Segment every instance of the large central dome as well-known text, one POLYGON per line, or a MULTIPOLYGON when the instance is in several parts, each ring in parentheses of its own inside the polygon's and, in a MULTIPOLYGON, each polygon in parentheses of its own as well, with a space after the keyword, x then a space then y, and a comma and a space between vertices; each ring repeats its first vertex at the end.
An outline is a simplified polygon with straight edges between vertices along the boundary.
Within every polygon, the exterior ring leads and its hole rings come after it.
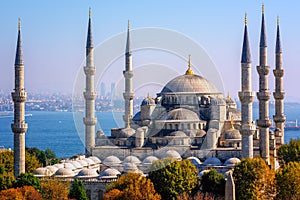
POLYGON ((177 77, 168 82, 163 89, 162 88, 161 94, 168 93, 196 93, 213 94, 220 93, 212 83, 206 79, 200 76, 192 74, 193 75, 186 74, 177 77))

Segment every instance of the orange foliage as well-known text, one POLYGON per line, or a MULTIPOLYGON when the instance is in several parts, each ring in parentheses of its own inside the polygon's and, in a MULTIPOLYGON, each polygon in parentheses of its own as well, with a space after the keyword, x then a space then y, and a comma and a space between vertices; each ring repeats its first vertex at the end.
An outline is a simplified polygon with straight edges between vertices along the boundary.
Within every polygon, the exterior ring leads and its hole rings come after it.
POLYGON ((111 190, 104 195, 104 199, 107 200, 117 200, 122 198, 123 196, 123 192, 117 189, 113 189, 111 190))
POLYGON ((0 199, 3 200, 9 200, 13 199, 22 200, 42 200, 42 198, 38 191, 33 188, 35 187, 29 186, 22 186, 24 187, 16 188, 12 188, 5 190, 0 191, 0 199))

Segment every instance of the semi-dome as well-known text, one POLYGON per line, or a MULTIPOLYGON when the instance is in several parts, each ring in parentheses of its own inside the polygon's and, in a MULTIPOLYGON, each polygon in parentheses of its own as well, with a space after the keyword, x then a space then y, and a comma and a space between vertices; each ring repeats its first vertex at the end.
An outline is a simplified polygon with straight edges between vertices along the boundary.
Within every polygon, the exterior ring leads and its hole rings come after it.
POLYGON ((211 158, 207 158, 204 162, 203 164, 205 165, 220 166, 222 164, 220 160, 218 158, 214 157, 209 157, 211 158))
POLYGON ((123 163, 133 163, 138 164, 142 162, 135 156, 128 156, 124 159, 123 163))
POLYGON ((227 140, 239 140, 241 139, 241 135, 239 130, 233 129, 231 129, 224 132, 224 139, 227 140))
POLYGON ((37 168, 37 169, 33 171, 34 176, 39 177, 50 176, 52 173, 48 168, 44 167, 39 167, 41 168, 37 168))
POLYGON ((86 169, 82 169, 78 174, 77 177, 80 178, 85 178, 89 177, 90 178, 94 178, 98 177, 99 174, 97 173, 97 169, 85 168, 86 169))
POLYGON ((177 160, 181 160, 182 159, 180 155, 177 151, 173 150, 168 150, 165 155, 165 158, 173 158, 177 160))
POLYGON ((231 158, 230 158, 225 161, 224 166, 234 166, 239 163, 241 162, 241 160, 235 157, 231 158))
POLYGON ((71 169, 67 168, 61 168, 57 170, 55 174, 57 177, 71 177, 75 176, 75 174, 71 169))
POLYGON ((173 131, 175 132, 171 132, 168 136, 177 137, 186 137, 187 135, 182 131, 173 131))
POLYGON ((151 165, 154 161, 158 160, 158 158, 154 156, 150 156, 146 157, 143 161, 143 164, 146 165, 151 165))
POLYGON ((194 112, 190 110, 183 108, 176 108, 178 109, 174 109, 168 112, 166 116, 164 116, 164 120, 183 120, 194 121, 198 121, 200 120, 197 114, 194 112))
POLYGON ((168 82, 163 89, 162 88, 161 94, 174 93, 198 93, 211 94, 213 93, 218 94, 220 93, 214 85, 209 81, 201 76, 195 75, 189 75, 185 74, 177 77, 168 82))
POLYGON ((122 174, 116 169, 112 168, 111 168, 107 168, 109 169, 106 169, 100 173, 99 177, 101 178, 105 177, 106 178, 113 177, 117 177, 117 176, 122 174))
POLYGON ((201 164, 202 164, 200 160, 196 157, 190 156, 192 157, 188 157, 187 160, 190 160, 192 164, 194 164, 196 166, 200 165, 201 164))
POLYGON ((103 162, 105 165, 109 165, 110 166, 111 165, 120 164, 121 162, 119 158, 115 156, 108 156, 110 157, 106 157, 103 162))

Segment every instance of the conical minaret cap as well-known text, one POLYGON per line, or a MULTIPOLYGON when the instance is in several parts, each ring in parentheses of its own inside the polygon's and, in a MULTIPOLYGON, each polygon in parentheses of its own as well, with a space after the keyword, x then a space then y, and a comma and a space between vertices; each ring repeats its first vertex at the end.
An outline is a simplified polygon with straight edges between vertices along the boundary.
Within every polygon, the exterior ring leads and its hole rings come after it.
POLYGON ((245 14, 245 21, 244 19, 245 23, 244 32, 243 45, 242 50, 241 63, 251 63, 251 58, 250 47, 248 38, 247 21, 247 14, 245 14))
POLYGON ((260 43, 260 47, 267 47, 266 30, 265 26, 264 13, 264 5, 262 5, 262 19, 261 28, 260 43))
POLYGON ((19 18, 18 23, 18 33, 17 46, 16 50, 15 65, 22 65, 24 64, 23 57, 22 46, 21 31, 21 23, 19 18))
POLYGON ((93 46, 92 31, 91 16, 91 7, 89 10, 89 17, 88 26, 88 30, 87 39, 86 48, 92 48, 93 46))
POLYGON ((280 37, 280 33, 279 20, 279 16, 277 19, 277 29, 276 44, 276 53, 281 53, 282 51, 281 41, 280 37))
POLYGON ((130 36, 130 21, 128 20, 127 35, 126 48, 125 52, 127 53, 125 54, 130 54, 131 52, 130 36))

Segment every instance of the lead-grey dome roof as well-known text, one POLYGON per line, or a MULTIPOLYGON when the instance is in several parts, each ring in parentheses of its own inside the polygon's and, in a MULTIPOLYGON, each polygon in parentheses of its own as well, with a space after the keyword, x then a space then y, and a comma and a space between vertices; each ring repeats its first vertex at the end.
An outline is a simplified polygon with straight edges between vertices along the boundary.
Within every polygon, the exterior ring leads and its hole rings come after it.
POLYGON ((106 169, 100 173, 100 177, 102 178, 105 177, 117 177, 117 176, 122 174, 116 169, 112 168, 111 168, 107 168, 109 169, 106 169))
POLYGON ((92 178, 93 177, 98 177, 99 174, 97 173, 97 169, 85 168, 86 169, 82 169, 77 175, 77 177, 81 178, 88 177, 92 178))
POLYGON ((135 156, 128 156, 124 159, 123 163, 131 163, 138 164, 142 162, 135 156))
POLYGON ((162 88, 161 94, 170 93, 203 93, 207 94, 214 93, 220 93, 217 89, 211 82, 204 78, 200 76, 196 75, 182 75, 173 79, 167 83, 163 89, 162 88))
POLYGON ((180 108, 169 111, 165 116, 163 116, 162 120, 183 120, 196 121, 200 121, 199 117, 198 116, 196 113, 190 110, 183 108, 180 108))
POLYGON ((220 166, 222 164, 220 160, 218 158, 214 157, 210 157, 206 159, 203 164, 205 165, 220 166))

